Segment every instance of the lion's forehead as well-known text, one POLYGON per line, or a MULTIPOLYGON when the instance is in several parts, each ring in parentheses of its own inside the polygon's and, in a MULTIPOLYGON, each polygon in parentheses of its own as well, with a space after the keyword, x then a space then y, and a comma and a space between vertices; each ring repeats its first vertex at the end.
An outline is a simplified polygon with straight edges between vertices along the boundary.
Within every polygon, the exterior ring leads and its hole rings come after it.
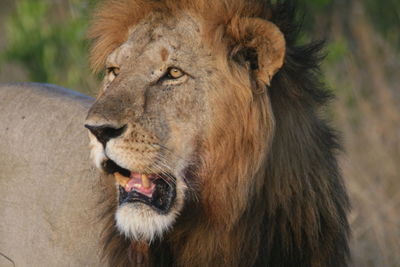
POLYGON ((156 62, 160 60, 160 54, 163 49, 167 51, 168 55, 179 54, 181 61, 192 59, 200 47, 204 47, 202 44, 203 41, 201 37, 200 30, 201 25, 200 20, 187 14, 182 14, 177 17, 166 17, 156 13, 150 15, 140 23, 131 28, 127 40, 110 54, 107 59, 109 65, 125 63, 128 61, 132 61, 144 55, 156 62))

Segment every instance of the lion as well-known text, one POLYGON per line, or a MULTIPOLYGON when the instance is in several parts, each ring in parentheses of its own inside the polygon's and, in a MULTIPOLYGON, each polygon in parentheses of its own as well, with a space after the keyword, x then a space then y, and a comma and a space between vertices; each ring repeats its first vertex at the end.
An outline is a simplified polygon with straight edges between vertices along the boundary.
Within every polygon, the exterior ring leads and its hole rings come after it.
POLYGON ((89 35, 93 42, 91 53, 92 66, 95 71, 105 70, 104 81, 95 102, 88 112, 86 123, 90 136, 91 156, 95 164, 116 185, 115 198, 109 199, 110 207, 104 216, 109 219, 104 236, 104 257, 111 266, 347 266, 349 258, 348 238, 349 228, 347 217, 350 203, 335 159, 339 148, 334 131, 318 115, 320 107, 332 97, 321 84, 318 75, 320 42, 302 46, 296 45, 298 29, 292 1, 228 0, 223 1, 207 0, 190 1, 180 0, 109 0, 102 3, 95 14, 89 35))

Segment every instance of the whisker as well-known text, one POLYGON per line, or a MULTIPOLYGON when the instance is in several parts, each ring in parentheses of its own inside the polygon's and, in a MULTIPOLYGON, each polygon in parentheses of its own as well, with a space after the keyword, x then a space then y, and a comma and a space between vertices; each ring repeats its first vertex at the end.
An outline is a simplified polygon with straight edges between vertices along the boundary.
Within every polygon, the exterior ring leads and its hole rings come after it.
POLYGON ((167 152, 168 154, 169 155, 175 158, 175 160, 186 160, 172 151, 172 150, 164 145, 157 143, 153 143, 155 144, 149 144, 153 147, 157 147, 162 148, 162 152, 167 152))
MULTIPOLYGON (((188 196, 194 200, 195 202, 199 202, 199 199, 198 190, 194 189, 197 188, 193 186, 193 183, 188 181, 187 178, 188 177, 183 176, 182 178, 187 186, 188 191, 187 189, 188 196)), ((169 176, 171 175, 169 173, 165 173, 169 176)), ((175 177, 171 177, 172 179, 175 177)), ((177 182, 173 180, 175 183, 177 182)), ((167 168, 169 167, 168 165, 167 168)), ((161 163, 163 163, 162 161, 161 163)))
MULTIPOLYGON (((164 180, 169 186, 176 186, 176 177, 172 174, 175 172, 172 167, 168 164, 168 160, 165 155, 161 154, 157 154, 154 158, 147 155, 141 155, 147 160, 154 160, 153 164, 149 167, 145 167, 145 171, 149 173, 156 173, 160 174, 160 178, 164 180)), ((183 176, 182 178, 184 182, 187 186, 187 193, 190 198, 197 202, 199 201, 198 189, 197 191, 194 186, 193 182, 189 182, 186 177, 183 176)), ((175 159, 179 159, 183 160, 183 158, 178 156, 165 146, 160 144, 154 144, 152 147, 157 146, 163 149, 162 151, 168 155, 168 156, 172 156, 173 160, 175 159)), ((189 160, 185 160, 186 164, 191 164, 189 160)))
MULTIPOLYGON (((152 173, 157 173, 162 174, 171 179, 164 179, 164 180, 167 184, 171 186, 176 185, 175 177, 173 176, 169 173, 164 170, 165 169, 166 169, 171 172, 172 172, 172 168, 161 160, 157 155, 156 158, 157 162, 155 163, 150 167, 146 167, 146 170, 148 170, 152 173), (162 166, 158 165, 161 164, 162 164, 162 166)), ((163 176, 159 176, 162 178, 163 178, 163 176)))

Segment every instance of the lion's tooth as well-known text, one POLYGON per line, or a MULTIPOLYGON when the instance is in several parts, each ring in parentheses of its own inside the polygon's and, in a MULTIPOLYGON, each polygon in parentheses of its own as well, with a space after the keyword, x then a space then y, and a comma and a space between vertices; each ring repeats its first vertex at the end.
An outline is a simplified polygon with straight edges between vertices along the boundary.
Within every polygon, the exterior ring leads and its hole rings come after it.
POLYGON ((142 186, 146 189, 150 188, 151 184, 149 179, 147 175, 146 174, 142 174, 141 178, 142 180, 142 186))
POLYGON ((118 184, 119 184, 123 187, 124 187, 128 184, 129 180, 129 178, 123 176, 119 173, 118 172, 114 173, 114 176, 118 184))

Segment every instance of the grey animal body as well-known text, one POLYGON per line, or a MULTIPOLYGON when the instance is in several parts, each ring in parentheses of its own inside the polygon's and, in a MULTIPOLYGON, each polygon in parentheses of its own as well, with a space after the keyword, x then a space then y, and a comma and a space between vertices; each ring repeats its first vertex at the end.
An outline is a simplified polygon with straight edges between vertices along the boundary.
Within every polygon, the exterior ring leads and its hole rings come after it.
POLYGON ((0 85, 0 266, 60 266, 100 266, 99 243, 101 230, 104 226, 99 223, 96 208, 101 192, 96 185, 98 176, 89 159, 88 138, 83 125, 88 108, 93 102, 92 98, 56 86, 30 83, 31 84, 12 84, 0 85))

